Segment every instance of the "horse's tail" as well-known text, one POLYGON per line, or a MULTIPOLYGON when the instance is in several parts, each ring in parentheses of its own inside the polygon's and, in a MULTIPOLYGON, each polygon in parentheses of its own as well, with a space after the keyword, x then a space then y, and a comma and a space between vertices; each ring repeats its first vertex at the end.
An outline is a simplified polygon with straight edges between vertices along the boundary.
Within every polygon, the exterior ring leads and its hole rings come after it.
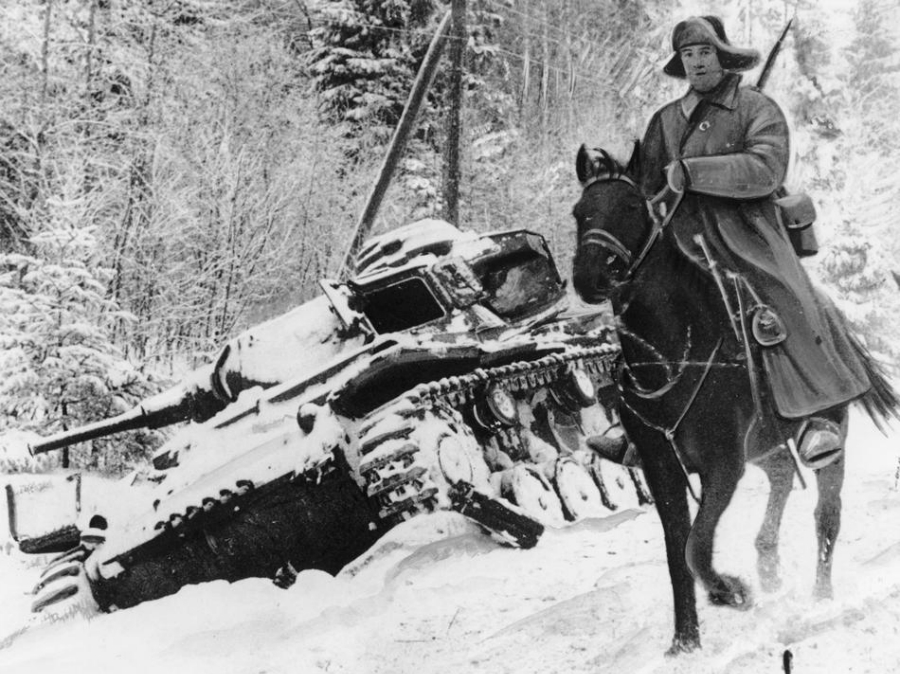
POLYGON ((900 396, 891 384, 883 364, 878 361, 860 341, 856 335, 847 333, 854 350, 859 357, 871 385, 870 389, 858 400, 878 428, 884 432, 881 422, 891 419, 900 419, 900 396))

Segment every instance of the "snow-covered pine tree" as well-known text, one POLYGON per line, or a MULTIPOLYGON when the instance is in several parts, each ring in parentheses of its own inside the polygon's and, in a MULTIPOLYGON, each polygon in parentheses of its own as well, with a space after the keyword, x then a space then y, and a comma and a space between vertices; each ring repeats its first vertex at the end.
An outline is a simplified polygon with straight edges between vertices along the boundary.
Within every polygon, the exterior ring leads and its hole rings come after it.
POLYGON ((900 247, 894 243, 895 215, 900 193, 895 177, 900 166, 897 156, 897 139, 900 135, 895 107, 900 88, 897 35, 893 31, 898 11, 895 3, 882 0, 861 0, 853 14, 855 37, 843 51, 846 68, 840 75, 844 114, 838 122, 831 162, 825 185, 834 192, 835 215, 840 223, 830 244, 818 264, 818 270, 824 280, 837 291, 837 299, 851 320, 872 348, 896 357, 892 341, 900 326, 900 303, 890 271, 897 269, 900 247))
POLYGON ((852 95, 852 105, 863 120, 874 150, 887 154, 898 147, 898 126, 895 112, 900 89, 900 54, 898 50, 896 27, 900 12, 894 0, 860 0, 853 15, 856 32, 855 38, 846 49, 845 57, 849 65, 847 83, 852 95))
MULTIPOLYGON (((126 361, 112 342, 106 326, 112 318, 124 318, 116 305, 105 297, 111 273, 93 262, 96 243, 90 230, 55 230, 31 237, 36 254, 0 253, 0 431, 34 431, 44 434, 64 430, 122 412, 158 389, 151 379, 126 361)), ((92 442, 90 448, 61 454, 57 460, 64 464, 119 473, 147 455, 159 439, 156 433, 129 433, 92 442)))
POLYGON ((431 31, 427 27, 434 10, 434 0, 327 0, 319 5, 323 23, 312 31, 310 36, 314 47, 307 56, 314 87, 321 97, 321 111, 329 122, 343 125, 348 136, 359 136, 364 131, 373 133, 377 142, 388 140, 400 117, 420 61, 431 38, 431 31))

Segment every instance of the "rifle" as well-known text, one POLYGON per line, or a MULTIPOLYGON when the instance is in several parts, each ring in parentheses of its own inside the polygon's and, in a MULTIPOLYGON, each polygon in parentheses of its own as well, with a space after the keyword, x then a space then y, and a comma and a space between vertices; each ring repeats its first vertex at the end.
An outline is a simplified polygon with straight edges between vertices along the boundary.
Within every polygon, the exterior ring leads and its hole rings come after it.
MULTIPOLYGON (((783 185, 775 191, 776 203, 779 209, 793 248, 798 257, 805 257, 817 254, 818 250, 818 244, 814 229, 816 215, 814 206, 810 198, 805 194, 789 195, 783 185)), ((793 16, 787 23, 776 42, 769 53, 758 80, 755 88, 759 91, 765 86, 780 50, 794 19, 793 16)))
POLYGON ((770 75, 776 59, 781 49, 782 45, 793 22, 793 16, 787 23, 776 42, 769 53, 758 80, 756 86, 756 90, 762 90, 766 83, 770 75))

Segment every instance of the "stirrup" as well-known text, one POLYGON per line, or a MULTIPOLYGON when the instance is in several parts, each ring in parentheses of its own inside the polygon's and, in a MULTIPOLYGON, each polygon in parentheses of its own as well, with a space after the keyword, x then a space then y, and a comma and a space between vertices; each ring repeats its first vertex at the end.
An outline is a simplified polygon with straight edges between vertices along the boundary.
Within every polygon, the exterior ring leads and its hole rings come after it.
POLYGON ((801 425, 797 438, 798 454, 803 464, 812 469, 819 469, 829 465, 839 459, 843 452, 843 440, 840 426, 834 422, 824 417, 811 417, 801 425))
POLYGON ((787 330, 781 318, 771 307, 764 305, 759 305, 753 312, 751 323, 753 337, 761 346, 766 347, 774 346, 784 341, 787 336, 787 330))

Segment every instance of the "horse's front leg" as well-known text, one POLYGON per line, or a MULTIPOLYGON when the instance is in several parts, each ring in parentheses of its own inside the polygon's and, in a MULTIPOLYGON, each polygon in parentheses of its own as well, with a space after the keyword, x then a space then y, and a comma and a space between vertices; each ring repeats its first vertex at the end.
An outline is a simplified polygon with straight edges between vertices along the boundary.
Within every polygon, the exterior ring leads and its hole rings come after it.
POLYGON ((773 592, 782 585, 779 570, 780 561, 779 550, 779 535, 783 514, 792 489, 795 470, 793 461, 786 449, 778 449, 757 464, 767 475, 770 485, 770 489, 764 519, 755 541, 755 546, 758 554, 757 567, 762 589, 767 592, 773 592))
POLYGON ((830 599, 833 595, 831 576, 834 550, 841 523, 841 512, 842 504, 841 493, 844 477, 844 456, 835 462, 816 471, 818 491, 818 500, 815 512, 816 530, 818 542, 816 581, 814 593, 817 598, 830 599))
POLYGON ((748 586, 737 577, 721 575, 713 567, 713 547, 717 527, 721 517, 731 500, 744 470, 743 457, 736 451, 732 457, 717 457, 717 465, 705 467, 701 474, 702 489, 701 502, 689 536, 685 555, 689 566, 696 578, 702 582, 712 603, 742 609, 750 608, 751 596, 748 586))
POLYGON ((668 566, 674 601, 675 633, 669 655, 692 651, 700 647, 699 623, 696 607, 695 581, 687 565, 684 553, 691 527, 685 479, 666 442, 659 433, 640 427, 628 428, 629 435, 639 449, 644 472, 663 527, 668 566))

